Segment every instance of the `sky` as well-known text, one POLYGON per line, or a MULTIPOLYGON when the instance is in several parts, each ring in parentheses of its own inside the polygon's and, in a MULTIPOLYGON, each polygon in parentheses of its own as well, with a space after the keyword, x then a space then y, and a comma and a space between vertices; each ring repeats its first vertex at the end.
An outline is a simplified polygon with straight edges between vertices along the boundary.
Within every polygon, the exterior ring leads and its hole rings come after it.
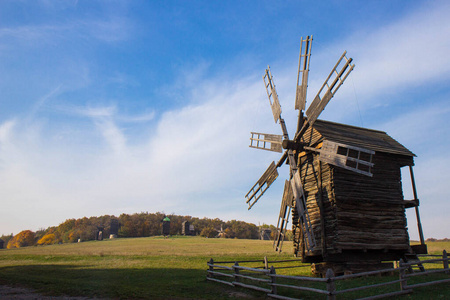
MULTIPOLYGON (((249 148, 250 131, 280 134, 279 124, 274 124, 262 77, 268 64, 271 68, 288 130, 293 136, 297 117, 294 106, 300 38, 313 35, 307 106, 344 50, 353 58, 356 67, 321 115, 321 119, 385 131, 416 155, 414 171, 425 238, 450 238, 450 208, 446 191, 450 180, 449 135, 450 96, 450 2, 443 1, 353 1, 221 1, 3 1, 0 6, 0 235, 56 226, 67 219, 124 213, 155 212, 271 224, 276 225, 284 182, 290 172, 285 165, 279 169, 280 177, 249 212, 244 196, 273 160, 278 161, 280 154, 249 148)), ((418 239, 414 209, 407 210, 410 239, 418 239)), ((403 172, 404 199, 413 199, 409 172, 403 172)))

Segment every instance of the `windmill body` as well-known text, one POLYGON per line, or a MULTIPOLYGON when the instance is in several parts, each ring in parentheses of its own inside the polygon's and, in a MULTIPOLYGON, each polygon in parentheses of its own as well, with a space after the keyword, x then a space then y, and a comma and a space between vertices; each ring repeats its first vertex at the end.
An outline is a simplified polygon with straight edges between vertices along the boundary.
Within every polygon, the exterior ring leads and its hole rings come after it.
POLYGON ((277 168, 286 162, 290 167, 290 175, 285 184, 274 243, 275 250, 281 251, 287 226, 292 213, 292 226, 294 237, 294 254, 301 257, 304 262, 314 263, 319 273, 330 264, 348 269, 353 263, 353 272, 361 266, 365 271, 370 264, 380 266, 382 261, 404 259, 406 254, 414 252, 426 252, 418 210, 419 202, 417 198, 412 170, 414 154, 384 132, 324 121, 317 118, 353 69, 352 60, 346 57, 346 52, 342 55, 305 113, 307 84, 312 37, 301 40, 295 109, 299 110, 297 130, 290 140, 285 123, 281 116, 281 107, 270 70, 266 70, 264 81, 275 122, 280 124, 283 135, 268 134, 252 132, 250 147, 283 153, 279 161, 271 163, 266 171, 245 196, 250 209, 257 202, 278 176, 277 168), (410 248, 405 208, 415 207, 421 244, 414 249, 410 248), (401 167, 409 167, 414 195, 414 200, 404 200, 402 186, 401 167))
POLYGON ((404 200, 401 173, 401 168, 413 168, 415 155, 384 132, 318 120, 305 132, 302 141, 314 147, 318 151, 306 151, 298 153, 298 163, 308 209, 317 246, 308 252, 302 238, 302 229, 295 208, 293 212, 294 253, 306 262, 318 263, 323 262, 338 263, 377 262, 398 260, 411 252, 405 209, 411 207, 417 207, 418 201, 404 200), (371 176, 328 163, 326 159, 320 159, 325 154, 322 150, 326 144, 343 145, 336 148, 344 164, 356 164, 358 157, 372 163, 371 168, 366 164, 358 165, 362 172, 370 172, 371 176), (354 150, 362 148, 371 152, 365 152, 354 150))

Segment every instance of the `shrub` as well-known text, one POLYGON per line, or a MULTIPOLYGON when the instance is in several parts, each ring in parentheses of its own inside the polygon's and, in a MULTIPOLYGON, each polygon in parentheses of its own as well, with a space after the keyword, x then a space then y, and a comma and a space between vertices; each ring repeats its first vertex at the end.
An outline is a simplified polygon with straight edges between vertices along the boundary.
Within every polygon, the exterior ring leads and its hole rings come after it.
POLYGON ((56 240, 55 234, 45 234, 37 243, 37 245, 48 245, 53 244, 57 241, 56 240))

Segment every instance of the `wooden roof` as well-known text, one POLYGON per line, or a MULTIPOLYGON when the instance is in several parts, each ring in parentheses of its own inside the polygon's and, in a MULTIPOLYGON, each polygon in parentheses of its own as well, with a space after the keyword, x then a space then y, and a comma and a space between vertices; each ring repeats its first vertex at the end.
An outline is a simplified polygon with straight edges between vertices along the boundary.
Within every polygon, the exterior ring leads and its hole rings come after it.
POLYGON ((375 151, 408 156, 415 156, 415 154, 410 151, 390 136, 385 132, 376 130, 358 127, 320 120, 316 120, 313 127, 316 130, 322 135, 323 139, 345 144, 351 145, 364 148, 375 151))

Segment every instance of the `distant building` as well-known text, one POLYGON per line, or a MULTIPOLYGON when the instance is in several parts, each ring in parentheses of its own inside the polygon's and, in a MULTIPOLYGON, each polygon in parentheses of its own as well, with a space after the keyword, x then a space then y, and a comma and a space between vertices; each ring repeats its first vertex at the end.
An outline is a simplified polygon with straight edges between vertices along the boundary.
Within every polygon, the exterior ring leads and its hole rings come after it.
POLYGON ((267 228, 265 228, 260 230, 260 239, 263 240, 270 240, 271 232, 271 230, 267 228))
POLYGON ((99 226, 97 227, 96 236, 96 240, 101 240, 99 241, 103 240, 103 236, 104 228, 103 226, 99 226))
POLYGON ((163 222, 162 227, 162 232, 163 236, 169 236, 170 234, 170 218, 167 217, 167 216, 161 221, 163 222))
POLYGON ((189 221, 184 221, 182 224, 182 235, 190 235, 189 232, 189 228, 190 224, 189 221))
POLYGON ((117 237, 119 228, 119 220, 114 218, 112 218, 110 222, 110 239, 115 238, 117 237))
POLYGON ((195 225, 190 224, 190 222, 188 221, 184 221, 182 224, 182 235, 195 235, 194 226, 195 225))

